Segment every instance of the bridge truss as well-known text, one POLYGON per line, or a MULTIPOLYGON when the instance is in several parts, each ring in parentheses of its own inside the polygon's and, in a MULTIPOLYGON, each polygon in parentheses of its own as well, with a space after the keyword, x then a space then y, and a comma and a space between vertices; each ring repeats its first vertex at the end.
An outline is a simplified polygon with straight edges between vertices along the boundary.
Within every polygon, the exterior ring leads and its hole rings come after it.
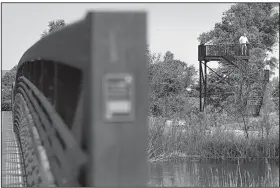
POLYGON ((96 12, 87 14, 85 19, 69 25, 50 34, 40 40, 27 50, 19 61, 15 84, 13 84, 12 94, 13 130, 21 145, 22 160, 27 187, 35 187, 39 186, 48 187, 133 187, 137 186, 146 187, 148 178, 147 171, 147 142, 148 132, 147 127, 148 91, 147 60, 145 56, 146 44, 146 14, 142 12, 125 13, 121 12, 96 12))

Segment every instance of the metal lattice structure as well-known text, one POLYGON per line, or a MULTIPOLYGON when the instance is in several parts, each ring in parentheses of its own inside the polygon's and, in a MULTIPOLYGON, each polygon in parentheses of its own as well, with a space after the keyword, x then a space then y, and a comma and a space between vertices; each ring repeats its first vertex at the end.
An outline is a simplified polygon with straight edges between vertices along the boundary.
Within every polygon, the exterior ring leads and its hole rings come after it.
POLYGON ((12 113, 7 112, 5 112, 10 114, 1 117, 7 119, 3 120, 2 127, 3 134, 2 135, 2 187, 26 187, 26 178, 24 166, 23 162, 22 157, 20 142, 15 135, 13 131, 12 117, 12 113))
POLYGON ((264 93, 269 79, 269 74, 268 69, 260 73, 255 72, 250 68, 249 59, 249 48, 243 56, 241 53, 241 48, 239 44, 232 44, 202 45, 204 44, 198 46, 199 73, 200 95, 200 111, 204 111, 208 103, 206 102, 211 102, 221 107, 221 110, 225 110, 230 114, 234 115, 238 112, 244 111, 243 114, 247 116, 257 116, 259 115, 264 93), (223 96, 234 96, 234 101, 232 100, 228 103, 223 105, 219 105, 219 101, 213 97, 219 94, 215 92, 215 88, 220 82, 224 82, 230 86, 232 90, 226 93, 222 92, 223 96), (228 68, 228 72, 223 75, 219 75, 216 71, 212 69, 207 65, 211 61, 217 61, 221 62, 228 68), (207 69, 211 71, 221 79, 210 88, 208 86, 207 69), (229 77, 234 74, 238 74, 240 78, 240 87, 236 88, 233 84, 229 82, 229 77), (245 94, 242 84, 249 81, 257 83, 259 89, 251 88, 250 84, 245 85, 247 89, 245 94), (231 110, 234 104, 235 111, 231 110), (238 102, 240 106, 235 106, 238 102))

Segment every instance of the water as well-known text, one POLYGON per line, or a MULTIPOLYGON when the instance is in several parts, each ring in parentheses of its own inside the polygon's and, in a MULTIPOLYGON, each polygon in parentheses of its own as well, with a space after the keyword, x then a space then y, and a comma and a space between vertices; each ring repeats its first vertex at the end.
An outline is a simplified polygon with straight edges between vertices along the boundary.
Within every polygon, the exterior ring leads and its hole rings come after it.
POLYGON ((279 162, 271 160, 267 161, 263 160, 252 161, 250 162, 242 161, 238 166, 238 161, 222 161, 209 160, 205 161, 180 162, 174 163, 175 162, 164 163, 149 163, 149 186, 172 186, 185 187, 200 186, 223 187, 251 187, 260 186, 279 187, 279 162))

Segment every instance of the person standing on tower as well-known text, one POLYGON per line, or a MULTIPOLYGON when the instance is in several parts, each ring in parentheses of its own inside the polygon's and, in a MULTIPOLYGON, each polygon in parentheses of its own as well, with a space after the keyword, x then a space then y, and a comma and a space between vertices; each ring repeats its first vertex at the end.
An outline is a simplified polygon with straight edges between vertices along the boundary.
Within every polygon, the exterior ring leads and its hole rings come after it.
POLYGON ((240 37, 239 42, 241 46, 241 55, 246 55, 247 53, 247 45, 249 42, 247 36, 246 38, 246 33, 243 34, 245 35, 240 37))

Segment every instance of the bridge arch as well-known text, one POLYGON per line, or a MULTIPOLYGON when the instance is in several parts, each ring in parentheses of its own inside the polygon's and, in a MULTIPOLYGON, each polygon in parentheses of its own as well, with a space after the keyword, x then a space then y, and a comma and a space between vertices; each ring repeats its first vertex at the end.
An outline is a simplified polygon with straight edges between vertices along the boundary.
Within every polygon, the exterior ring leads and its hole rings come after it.
MULTIPOLYGON (((146 17, 144 13, 89 13, 84 19, 60 29, 44 37, 27 50, 20 59, 16 76, 16 80, 13 86, 12 97, 14 131, 20 143, 23 154, 22 158, 25 169, 26 187, 39 186, 81 186, 104 185, 135 185, 142 184, 146 187, 146 150, 145 152, 147 134, 145 124, 147 100, 142 96, 146 96, 147 86, 142 84, 146 79, 146 60, 144 55, 146 44, 146 17), (116 63, 121 63, 113 69, 108 62, 96 62, 95 66, 105 73, 108 79, 122 79, 122 75, 130 75, 132 85, 128 92, 134 96, 130 97, 129 102, 134 105, 130 111, 139 114, 126 119, 118 118, 118 122, 96 122, 87 117, 84 104, 89 105, 85 102, 84 97, 91 98, 88 87, 91 83, 92 71, 89 67, 93 60, 93 49, 104 54, 111 51, 102 32, 103 28, 107 31, 112 31, 118 42, 116 47, 121 50, 117 51, 119 57, 124 58, 122 62, 115 58, 116 63), (93 149, 100 148, 96 153, 112 147, 114 144, 120 151, 112 154, 112 151, 105 151, 111 155, 106 158, 114 157, 113 169, 95 171, 99 163, 95 161, 93 149), (98 133, 93 133, 98 139, 89 138, 94 121, 94 128, 98 128, 102 134, 112 137, 104 144, 100 141, 103 136, 99 137, 98 133), (132 165, 141 165, 140 171, 132 171, 128 165, 120 164, 128 162, 132 165), (127 160, 120 163, 115 155, 121 155, 127 160), (111 177, 109 181, 96 177, 104 177, 104 173, 111 177), (134 90, 135 89, 143 91, 135 96, 134 90), (134 82, 138 83, 142 88, 134 86, 134 82), (97 141, 101 147, 97 147, 93 141, 97 141), (135 104, 141 106, 135 111, 135 104), (124 175, 119 177, 117 170, 124 175), (112 130, 108 135, 105 130, 112 130), (97 36, 102 35, 103 41, 97 36), (128 128, 127 124, 134 124, 128 128), (98 49, 100 44, 103 49, 98 49), (117 132, 115 127, 120 127, 117 132), (90 123, 85 118, 90 119, 90 123)), ((100 82, 105 79, 96 73, 94 82, 98 90, 102 91, 100 82)), ((94 103, 105 102, 100 94, 99 99, 93 98, 94 103)), ((103 161, 104 157, 97 160, 103 161)))

